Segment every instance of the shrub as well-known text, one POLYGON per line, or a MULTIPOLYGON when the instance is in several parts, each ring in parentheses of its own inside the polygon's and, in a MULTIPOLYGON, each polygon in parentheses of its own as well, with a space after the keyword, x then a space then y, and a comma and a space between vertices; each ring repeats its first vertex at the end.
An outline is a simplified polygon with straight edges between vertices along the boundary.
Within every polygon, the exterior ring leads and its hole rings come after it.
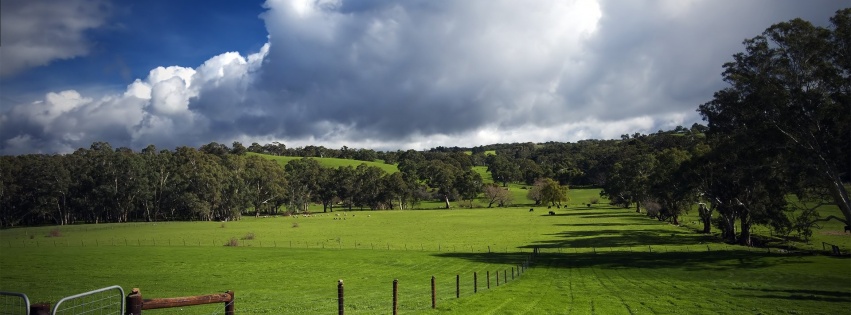
POLYGON ((62 235, 61 231, 57 228, 51 229, 48 236, 51 237, 58 237, 62 236, 62 235))
POLYGON ((245 240, 254 240, 255 238, 255 234, 253 232, 249 232, 240 239, 245 240))
POLYGON ((239 245, 239 241, 236 237, 232 237, 228 242, 226 242, 225 246, 234 247, 240 246, 239 245))
POLYGON ((225 223, 221 223, 220 226, 220 228, 225 228, 226 227, 225 223))
POLYGON ((591 204, 598 204, 599 202, 599 198, 595 197, 594 197, 589 200, 590 205, 591 204))
POLYGON ((299 223, 297 222, 293 222, 292 227, 293 228, 297 228, 299 227, 299 223))

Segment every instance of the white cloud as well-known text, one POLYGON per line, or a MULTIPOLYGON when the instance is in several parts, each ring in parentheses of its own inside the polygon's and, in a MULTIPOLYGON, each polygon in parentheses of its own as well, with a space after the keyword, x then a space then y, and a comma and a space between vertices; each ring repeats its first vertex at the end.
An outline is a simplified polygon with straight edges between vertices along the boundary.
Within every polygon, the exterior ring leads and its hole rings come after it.
POLYGON ((740 40, 757 35, 768 26, 804 13, 804 18, 827 20, 834 9, 791 1, 774 6, 761 2, 706 1, 618 2, 586 0, 494 1, 296 1, 268 0, 263 18, 269 33, 268 42, 255 54, 222 53, 195 67, 165 66, 152 69, 147 77, 132 81, 124 91, 104 94, 69 91, 48 94, 40 101, 17 105, 0 115, 0 152, 19 152, 26 146, 47 152, 87 146, 94 141, 111 141, 114 145, 141 148, 151 143, 166 148, 182 145, 195 146, 213 141, 225 143, 236 140, 246 143, 280 141, 290 146, 312 145, 362 147, 381 149, 425 149, 437 146, 471 146, 502 142, 576 141, 589 138, 618 138, 621 134, 647 133, 697 122, 696 107, 721 87, 720 66, 741 49, 740 40))
POLYGON ((86 55, 89 50, 89 44, 85 37, 85 31, 99 27, 103 24, 108 13, 105 2, 98 0, 49 0, 39 1, 17 0, 3 0, 0 4, 0 50, 0 76, 9 76, 29 68, 46 65, 54 60, 71 58, 86 55))

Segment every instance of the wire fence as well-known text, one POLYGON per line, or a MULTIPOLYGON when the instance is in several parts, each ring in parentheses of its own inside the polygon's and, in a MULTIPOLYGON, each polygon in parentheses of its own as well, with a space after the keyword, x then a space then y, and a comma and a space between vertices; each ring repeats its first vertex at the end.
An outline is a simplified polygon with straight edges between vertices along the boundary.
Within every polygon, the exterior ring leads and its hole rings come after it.
POLYGON ((0 291, 0 315, 17 315, 24 314, 28 315, 30 308, 30 303, 28 298, 26 294, 13 292, 8 292, 0 291))

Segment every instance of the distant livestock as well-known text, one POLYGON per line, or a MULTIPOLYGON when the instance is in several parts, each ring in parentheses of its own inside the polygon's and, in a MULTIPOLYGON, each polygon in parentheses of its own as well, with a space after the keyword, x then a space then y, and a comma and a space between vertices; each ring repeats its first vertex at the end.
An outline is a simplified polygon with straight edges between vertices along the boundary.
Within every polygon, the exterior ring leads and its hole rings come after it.
POLYGON ((530 207, 529 212, 533 212, 534 210, 535 209, 531 208, 530 207))
POLYGON ((549 215, 555 215, 555 212, 553 211, 549 211, 549 215))

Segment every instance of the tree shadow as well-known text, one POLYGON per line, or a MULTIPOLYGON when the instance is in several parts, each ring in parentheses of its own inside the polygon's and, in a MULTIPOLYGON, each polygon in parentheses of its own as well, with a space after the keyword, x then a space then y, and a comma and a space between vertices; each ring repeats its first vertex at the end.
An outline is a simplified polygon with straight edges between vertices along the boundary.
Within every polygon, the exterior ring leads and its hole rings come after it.
POLYGON ((624 268, 656 269, 675 268, 698 271, 720 271, 734 269, 749 269, 764 268, 780 264, 806 264, 811 262, 804 260, 792 260, 773 254, 740 250, 730 250, 732 251, 692 252, 616 252, 552 253, 526 254, 518 257, 518 253, 439 253, 434 255, 441 257, 463 259, 478 262, 501 262, 506 263, 519 262, 531 257, 535 265, 543 265, 556 268, 577 268, 590 267, 611 269, 624 268))
POLYGON ((594 227, 625 226, 648 225, 652 225, 657 226, 660 224, 656 222, 645 222, 641 223, 575 223, 555 224, 555 226, 578 227, 594 227))
POLYGON ((556 235, 559 239, 539 241, 529 245, 521 246, 521 248, 533 248, 537 247, 546 248, 580 248, 603 247, 623 247, 663 245, 691 245, 698 244, 707 240, 707 236, 683 231, 663 229, 626 230, 602 229, 597 230, 565 231, 549 235, 556 235))
POLYGON ((745 294, 740 296, 763 298, 797 300, 802 300, 828 302, 842 302, 846 303, 851 302, 851 292, 816 290, 786 289, 779 290, 775 289, 762 289, 736 288, 739 290, 753 291, 753 294, 745 294))

